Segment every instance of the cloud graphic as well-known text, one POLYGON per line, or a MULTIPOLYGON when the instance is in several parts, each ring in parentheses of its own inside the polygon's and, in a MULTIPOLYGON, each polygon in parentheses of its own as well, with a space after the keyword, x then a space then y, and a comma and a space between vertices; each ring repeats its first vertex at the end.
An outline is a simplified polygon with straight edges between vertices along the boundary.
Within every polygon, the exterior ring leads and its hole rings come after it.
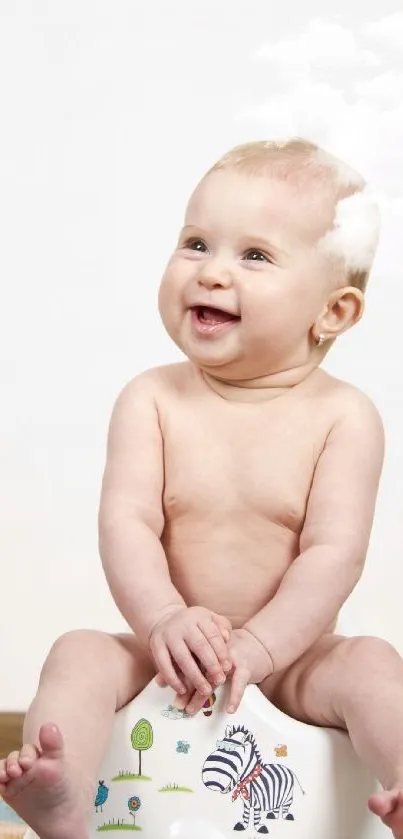
MULTIPOLYGON (((263 100, 250 103, 239 112, 238 120, 256 125, 255 135, 259 137, 282 138, 289 136, 303 136, 317 143, 355 168, 368 180, 378 200, 383 221, 380 245, 376 262, 387 260, 388 276, 401 270, 386 252, 399 241, 403 206, 403 15, 399 12, 358 26, 354 32, 338 23, 319 18, 311 21, 299 31, 282 39, 262 44, 252 53, 251 60, 258 63, 261 74, 268 79, 268 94, 263 100)), ((248 126, 248 139, 251 133, 248 126)))
POLYGON ((190 719, 191 715, 184 710, 179 709, 171 705, 168 705, 167 708, 161 711, 161 715, 170 719, 179 720, 190 719))

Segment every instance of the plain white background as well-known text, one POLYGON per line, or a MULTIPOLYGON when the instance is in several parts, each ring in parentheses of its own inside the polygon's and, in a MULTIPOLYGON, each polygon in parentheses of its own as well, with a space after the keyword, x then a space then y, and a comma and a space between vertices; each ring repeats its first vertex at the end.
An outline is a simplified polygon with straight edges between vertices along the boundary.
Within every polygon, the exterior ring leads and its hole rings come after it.
POLYGON ((403 652, 402 598, 403 379, 398 355, 402 320, 403 120, 403 18, 397 2, 367 2, 361 12, 348 1, 273 4, 265 0, 176 0, 130 0, 2 0, 0 7, 0 350, 1 390, 0 431, 0 709, 25 709, 33 693, 41 663, 54 638, 68 629, 87 626, 119 631, 124 625, 108 593, 98 558, 96 517, 108 422, 114 399, 125 382, 142 369, 180 358, 160 325, 155 303, 159 278, 175 240, 188 194, 206 167, 236 142, 281 134, 305 134, 359 166, 379 194, 383 215, 382 240, 368 295, 365 321, 336 345, 326 363, 328 370, 362 387, 375 399, 385 421, 387 454, 367 566, 362 581, 346 607, 347 616, 357 631, 387 636, 403 652))

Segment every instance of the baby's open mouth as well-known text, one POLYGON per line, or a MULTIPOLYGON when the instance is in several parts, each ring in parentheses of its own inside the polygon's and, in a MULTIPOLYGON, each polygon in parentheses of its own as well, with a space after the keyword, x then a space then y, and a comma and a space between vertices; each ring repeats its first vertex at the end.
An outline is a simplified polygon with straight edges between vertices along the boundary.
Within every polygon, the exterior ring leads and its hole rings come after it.
POLYGON ((200 323, 212 325, 217 324, 233 322, 240 320, 240 316, 235 315, 227 311, 212 307, 200 306, 195 306, 193 309, 200 323))

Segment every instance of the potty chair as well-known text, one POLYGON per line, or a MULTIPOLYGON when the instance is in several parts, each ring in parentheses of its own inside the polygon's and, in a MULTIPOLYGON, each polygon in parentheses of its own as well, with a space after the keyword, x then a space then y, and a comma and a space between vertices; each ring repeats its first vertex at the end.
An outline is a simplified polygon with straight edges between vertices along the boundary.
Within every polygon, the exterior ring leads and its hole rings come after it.
MULTIPOLYGON (((375 779, 356 757, 347 734, 341 731, 307 725, 287 717, 266 699, 255 685, 248 685, 237 713, 231 716, 225 712, 226 685, 207 700, 201 712, 193 717, 174 707, 172 690, 158 686, 154 679, 131 703, 117 713, 112 739, 100 771, 90 831, 90 839, 100 839, 104 833, 114 836, 121 832, 141 832, 142 839, 233 839, 238 835, 253 839, 268 833, 275 839, 391 839, 391 832, 367 809, 367 798, 379 788, 375 779)), ((41 839, 29 829, 23 839, 41 839)))
MULTIPOLYGON (((141 832, 143 839, 234 839, 238 834, 253 839, 268 833, 275 839, 391 839, 390 831, 367 809, 367 798, 379 788, 375 779, 356 757, 347 734, 341 731, 310 726, 288 717, 268 701, 255 685, 248 686, 237 713, 231 716, 224 711, 228 687, 219 688, 206 702, 201 712, 192 717, 174 707, 174 694, 170 688, 160 688, 154 679, 131 703, 117 713, 112 739, 100 770, 93 810, 90 839, 101 839, 102 835, 141 832)), ((24 839, 40 839, 30 829, 24 839)))
MULTIPOLYGON (((201 712, 192 717, 174 707, 172 689, 160 688, 154 679, 130 704, 117 713, 112 739, 100 770, 90 831, 90 839, 100 839, 103 833, 141 832, 143 839, 233 839, 237 834, 253 839, 268 833, 276 839, 390 839, 390 831, 367 809, 367 798, 379 788, 376 780, 357 758, 345 732, 311 726, 291 719, 270 703, 254 685, 248 686, 237 713, 229 716, 225 710, 227 686, 220 688, 206 702, 201 712)), ((40 839, 29 829, 24 839, 40 839)))

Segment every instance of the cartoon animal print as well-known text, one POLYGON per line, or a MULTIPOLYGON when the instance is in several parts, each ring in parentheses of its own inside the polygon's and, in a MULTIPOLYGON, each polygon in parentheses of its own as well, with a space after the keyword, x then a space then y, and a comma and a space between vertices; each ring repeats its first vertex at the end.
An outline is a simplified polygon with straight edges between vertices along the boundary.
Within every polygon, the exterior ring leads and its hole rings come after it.
POLYGON ((105 784, 103 780, 99 782, 97 793, 94 804, 97 814, 99 810, 103 813, 103 805, 107 800, 109 793, 109 788, 105 784))
POLYGON ((243 813, 242 822, 235 823, 234 830, 241 831, 247 829, 252 809, 254 829, 259 833, 268 833, 267 825, 261 824, 262 814, 267 812, 267 818, 278 818, 281 808, 282 818, 294 821, 294 817, 290 812, 294 795, 294 782, 297 781, 303 794, 305 794, 294 772, 282 764, 264 764, 252 733, 242 726, 233 726, 226 727, 224 739, 217 741, 215 750, 206 758, 202 771, 202 779, 205 786, 210 790, 226 794, 232 792, 232 802, 241 797, 243 804, 243 813))

